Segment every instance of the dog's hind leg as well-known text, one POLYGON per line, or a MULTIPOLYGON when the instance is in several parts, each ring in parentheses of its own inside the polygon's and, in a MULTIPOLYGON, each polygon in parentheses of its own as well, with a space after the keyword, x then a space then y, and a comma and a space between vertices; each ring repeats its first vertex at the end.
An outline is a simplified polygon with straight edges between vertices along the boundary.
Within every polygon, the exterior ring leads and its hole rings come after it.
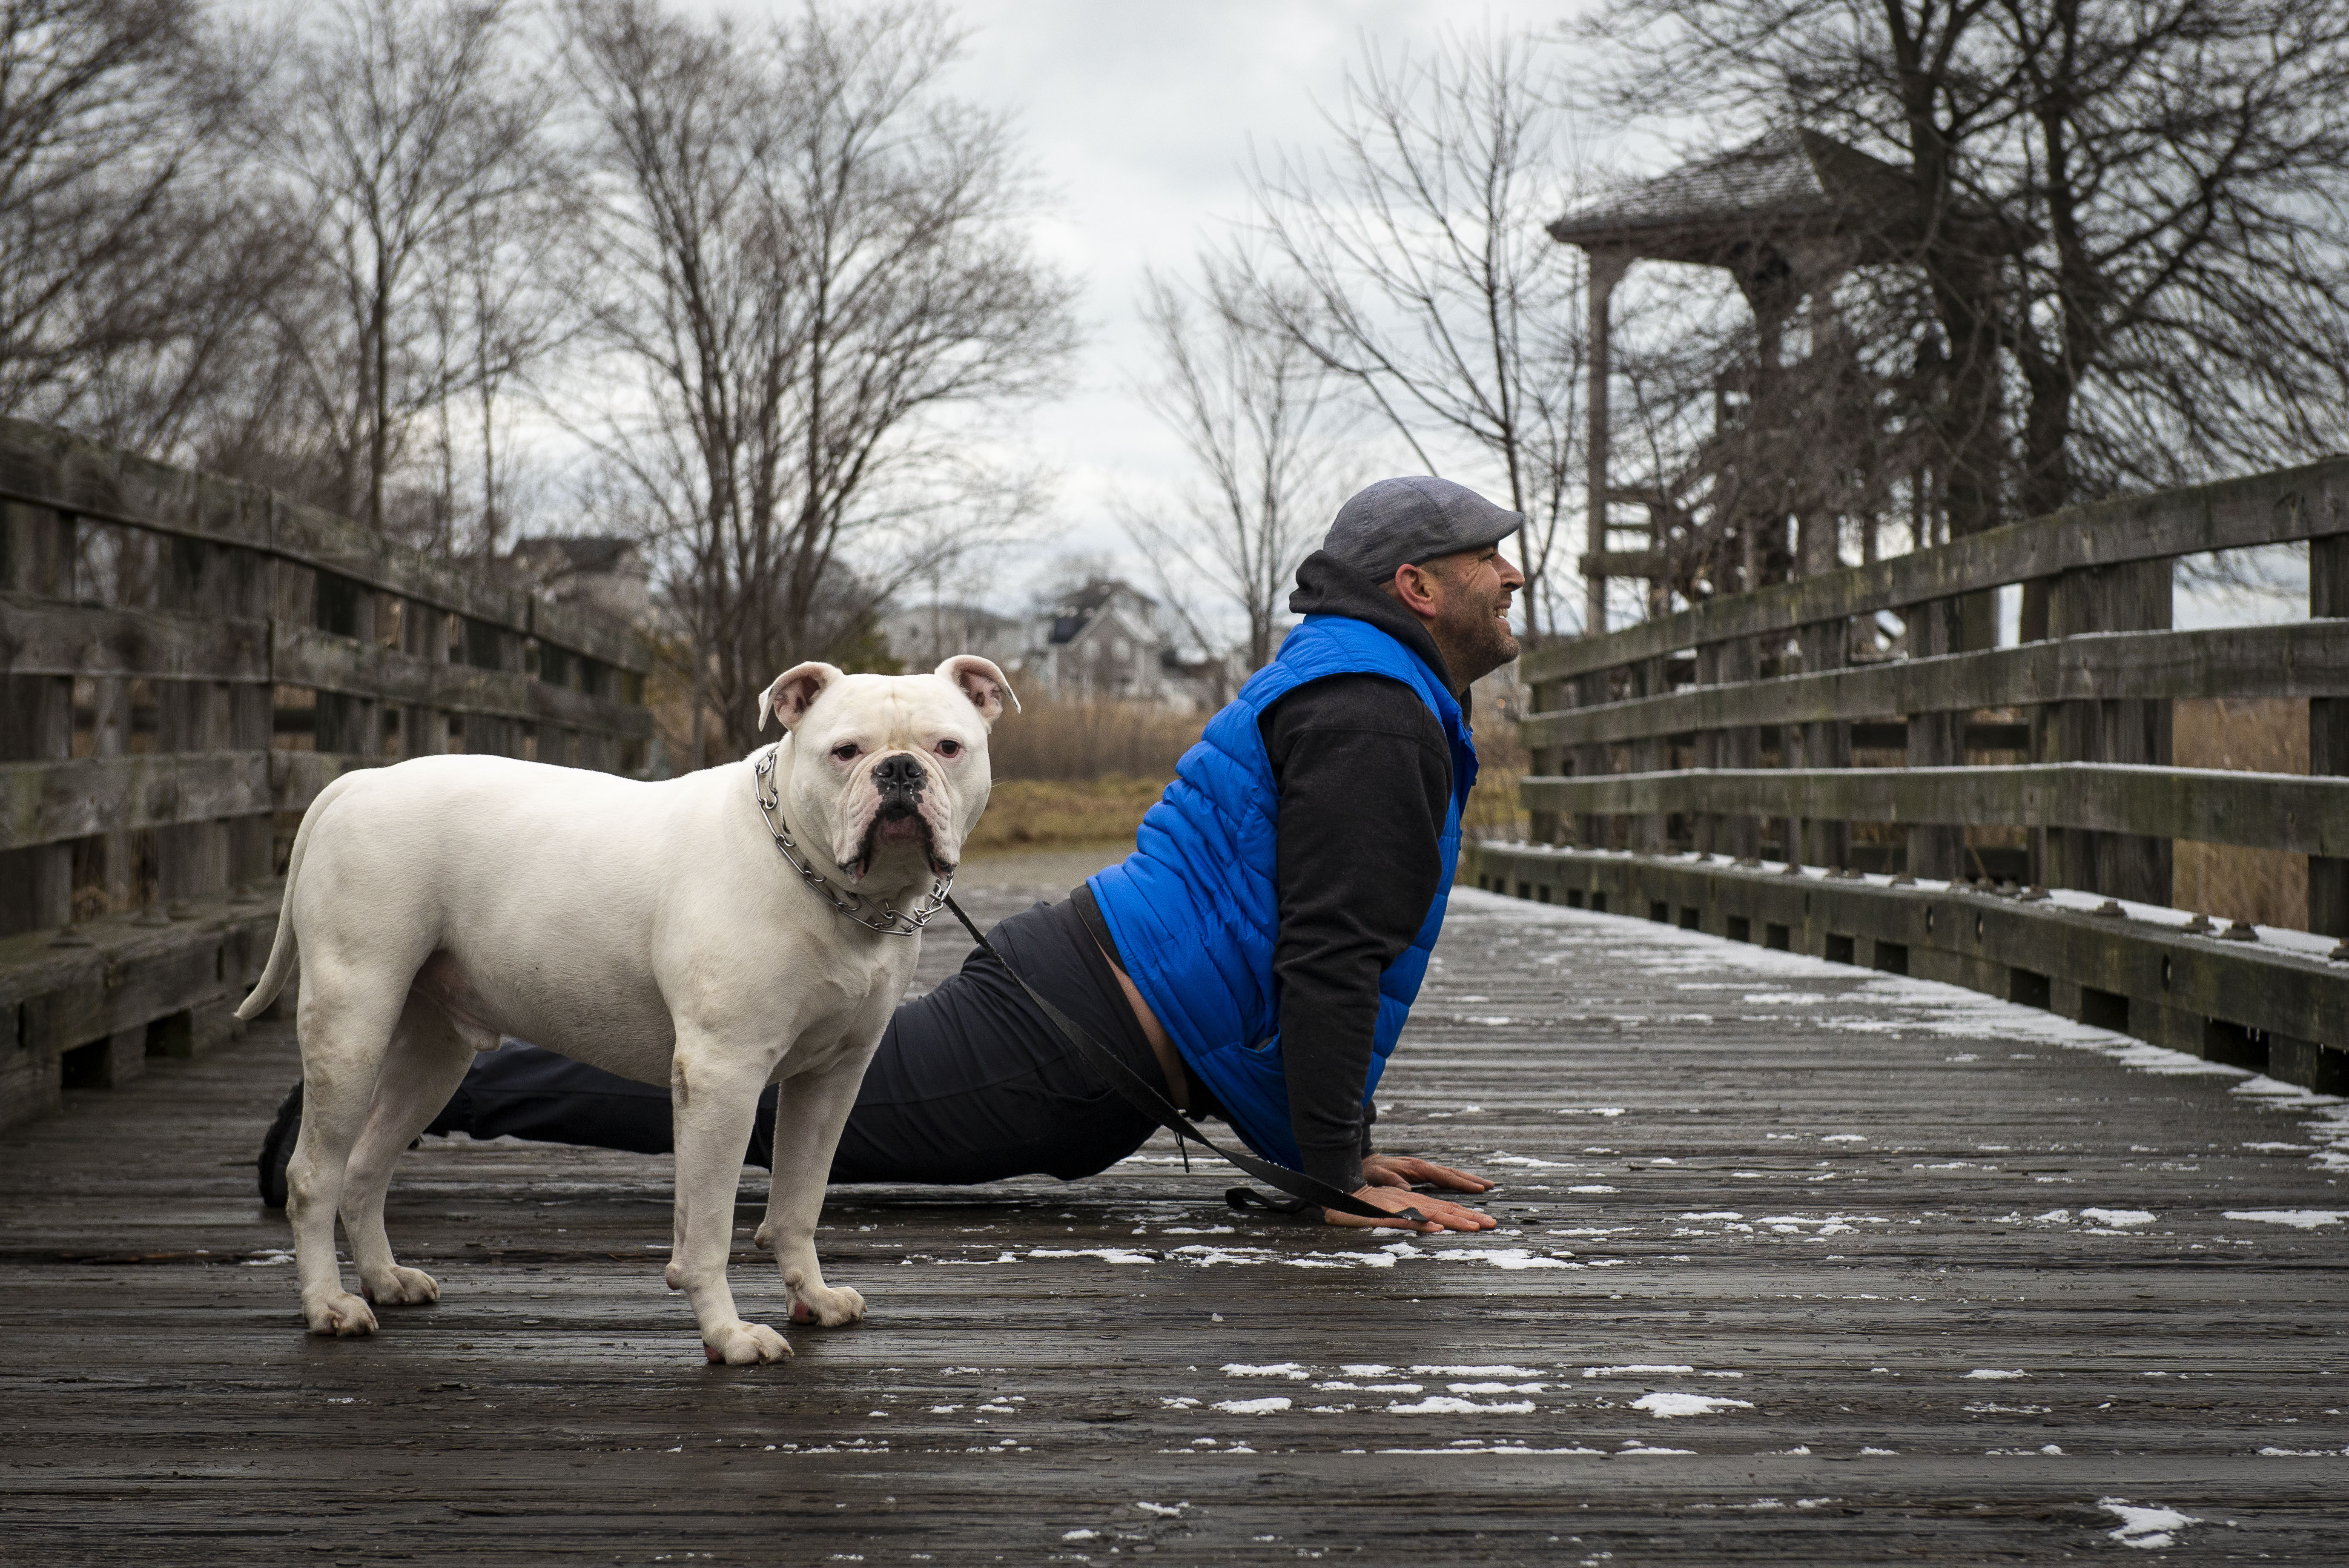
POLYGON ((402 1152, 442 1109, 465 1076, 474 1053, 440 1005, 411 990, 378 1079, 367 1119, 349 1161, 339 1211, 366 1298, 378 1306, 436 1302, 440 1289, 430 1274, 396 1264, 384 1225, 385 1196, 402 1152))
POLYGON ((350 1156, 366 1125, 386 1055, 404 1002, 407 984, 388 985, 321 956, 305 963, 297 1018, 305 1088, 302 1128, 288 1166, 288 1215, 294 1233, 303 1311, 312 1334, 347 1336, 370 1334, 378 1325, 363 1299, 344 1290, 335 1247, 335 1224, 346 1186, 350 1156))
POLYGON ((835 1326, 863 1318, 866 1307, 861 1294, 852 1288, 825 1285, 812 1240, 823 1201, 832 1161, 872 1054, 869 1050, 825 1070, 786 1078, 779 1086, 767 1213, 754 1241, 776 1255, 796 1321, 835 1326))
POLYGON ((725 1275, 734 1225, 736 1194, 757 1105, 774 1060, 752 1050, 719 1045, 681 1026, 672 1068, 678 1241, 665 1274, 669 1286, 687 1292, 698 1323, 708 1360, 735 1365, 774 1363, 792 1354, 787 1342, 771 1327, 740 1319, 725 1275))

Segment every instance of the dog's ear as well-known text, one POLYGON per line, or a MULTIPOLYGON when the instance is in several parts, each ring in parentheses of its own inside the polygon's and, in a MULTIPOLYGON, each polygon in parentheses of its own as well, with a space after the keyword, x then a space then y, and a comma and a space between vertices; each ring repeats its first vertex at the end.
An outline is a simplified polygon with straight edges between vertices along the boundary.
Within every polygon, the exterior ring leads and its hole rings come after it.
POLYGON ((843 678, 843 672, 829 663, 805 662, 780 675, 759 697, 759 728, 762 730, 771 713, 786 731, 794 728, 823 691, 834 682, 843 678))
POLYGON ((978 710, 982 721, 990 727, 1002 711, 1007 700, 1016 713, 1020 707, 1004 675, 993 662, 977 655, 965 654, 951 656, 938 665, 934 673, 954 685, 965 694, 978 710))

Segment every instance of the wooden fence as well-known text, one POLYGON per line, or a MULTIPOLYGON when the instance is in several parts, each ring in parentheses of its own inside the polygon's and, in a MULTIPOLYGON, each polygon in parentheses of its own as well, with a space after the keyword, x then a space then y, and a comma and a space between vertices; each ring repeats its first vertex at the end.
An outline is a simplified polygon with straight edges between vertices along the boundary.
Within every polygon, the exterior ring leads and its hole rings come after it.
POLYGON ((1488 888, 1671 920, 1686 926, 1970 985, 2308 1084, 2348 1088, 2349 942, 2331 947, 2168 916, 2175 839, 2306 854, 2309 932, 2349 938, 2349 458, 2299 469, 2075 509, 1888 561, 1713 601, 1671 616, 1527 655, 1530 844, 1475 846, 1462 874, 1488 888), (2309 546, 2308 621, 2182 632, 2172 628, 2174 563, 2184 556, 2299 541, 2309 546), (2172 704, 2179 699, 2307 698, 2311 777, 2172 768, 2172 704), (2019 587, 2019 643, 1995 647, 1994 594, 2019 587), (2105 896, 2103 903, 2049 895, 2050 887, 2105 896))
POLYGON ((645 768, 652 728, 643 693, 650 649, 625 626, 492 585, 481 571, 428 558, 342 518, 258 489, 141 460, 52 429, 0 419, 0 1126, 51 1108, 62 1087, 106 1087, 140 1071, 147 1056, 194 1053, 233 1031, 232 1008, 258 973, 275 927, 278 878, 298 815, 340 772, 460 749, 631 773, 645 768))

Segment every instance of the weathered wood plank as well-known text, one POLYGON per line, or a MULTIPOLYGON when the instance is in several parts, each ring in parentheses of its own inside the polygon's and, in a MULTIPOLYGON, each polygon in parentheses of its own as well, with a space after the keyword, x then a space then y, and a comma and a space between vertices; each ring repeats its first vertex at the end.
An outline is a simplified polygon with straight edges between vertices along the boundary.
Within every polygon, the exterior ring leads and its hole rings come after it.
POLYGON ((243 815, 272 810, 268 755, 246 750, 211 753, 141 754, 97 757, 63 761, 0 763, 0 851, 91 836, 243 815))
POLYGON ((340 516, 236 482, 202 476, 140 459, 51 428, 0 418, 0 499, 33 507, 57 507, 97 521, 124 524, 158 533, 250 548, 326 570, 366 585, 544 639, 627 670, 645 672, 652 665, 649 648, 626 629, 492 585, 456 564, 434 560, 340 516))
POLYGON ((650 711, 613 697, 600 697, 533 678, 518 670, 496 670, 448 662, 280 621, 272 625, 271 666, 277 682, 389 702, 424 706, 460 714, 546 721, 635 738, 650 734, 650 711))
POLYGON ((2009 766, 1897 769, 1692 770, 1580 778, 1526 778, 1520 795, 1527 809, 1565 812, 1738 811, 1878 822, 2040 826, 2159 836, 2333 856, 2349 853, 2349 779, 2114 764, 2060 763, 2009 766))
POLYGON ((2327 621, 2207 630, 2100 633, 1984 651, 1940 655, 1751 682, 1682 688, 1665 696, 1530 716, 1522 729, 1527 745, 1615 744, 1651 734, 1675 734, 1745 723, 1812 723, 2081 700, 2349 696, 2349 621, 2327 621))
POLYGON ((0 667, 12 676, 121 676, 160 679, 265 683, 270 679, 269 628, 267 623, 191 613, 72 605, 24 594, 0 593, 0 667))
POLYGON ((2349 458, 2333 458, 2295 469, 2070 509, 1899 557, 1729 597, 1600 637, 1555 644, 1526 655, 1520 678, 1547 682, 1741 636, 1788 632, 1800 625, 1905 607, 2082 569, 2349 532, 2349 458))
MULTIPOLYGON (((2127 1021, 2108 1025, 2168 1047, 2209 1056, 2212 1019, 2263 1037, 2349 1047, 2349 966, 2273 944, 2186 933, 2178 925, 2091 913, 2057 903, 1870 881, 1801 877, 1675 857, 1643 859, 1527 846, 1479 844, 1464 851, 1464 877, 1555 904, 1605 892, 1608 910, 1639 916, 1659 906, 1696 914, 1693 929, 1727 935, 1741 923, 1744 939, 1762 943, 1775 925, 1791 951, 1826 957, 1837 936, 1847 945, 1839 961, 1961 985, 2014 1001, 2018 971, 2040 990, 2033 1002, 2079 1019, 2082 986, 2128 1000, 2127 1021)), ((2327 1058, 2309 1065, 2337 1078, 2349 1068, 2349 1057, 2329 1049, 2327 1058)), ((2330 1079, 2317 1086, 2331 1093, 2347 1086, 2330 1079)))

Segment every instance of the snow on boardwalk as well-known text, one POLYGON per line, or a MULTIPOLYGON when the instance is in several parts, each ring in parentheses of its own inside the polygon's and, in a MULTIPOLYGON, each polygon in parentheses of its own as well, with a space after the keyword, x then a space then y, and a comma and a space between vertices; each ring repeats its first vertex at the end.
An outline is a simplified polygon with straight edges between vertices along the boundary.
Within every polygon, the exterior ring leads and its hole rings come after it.
MULTIPOLYGON (((839 1189, 827 1212, 827 1268, 874 1303, 862 1328, 791 1331, 798 1359, 768 1370, 705 1367, 683 1303, 659 1285, 668 1230, 667 1161, 540 1146, 433 1141, 409 1156, 392 1199, 394 1242, 444 1284, 438 1307, 390 1312, 372 1342, 314 1342, 300 1332, 282 1221, 254 1202, 249 1156, 294 1060, 282 1035, 154 1075, 0 1140, 0 1524, 8 1562, 480 1561, 1077 1562, 1160 1549, 1192 1561, 1670 1563, 2038 1560, 2102 1552, 2349 1562, 2349 1108, 1966 993, 1615 918, 1462 892, 1418 1016, 1381 1092, 1381 1140, 1497 1176, 1502 1231, 1449 1241, 1264 1222, 1225 1209, 1229 1174, 1157 1143, 1101 1180, 975 1190, 839 1189)), ((771 1315, 776 1296, 744 1229, 734 1280, 746 1312, 771 1315)), ((970 900, 998 916, 1059 885, 986 890, 970 900)), ((963 942, 935 934, 923 961, 931 983, 960 959, 963 942)))

